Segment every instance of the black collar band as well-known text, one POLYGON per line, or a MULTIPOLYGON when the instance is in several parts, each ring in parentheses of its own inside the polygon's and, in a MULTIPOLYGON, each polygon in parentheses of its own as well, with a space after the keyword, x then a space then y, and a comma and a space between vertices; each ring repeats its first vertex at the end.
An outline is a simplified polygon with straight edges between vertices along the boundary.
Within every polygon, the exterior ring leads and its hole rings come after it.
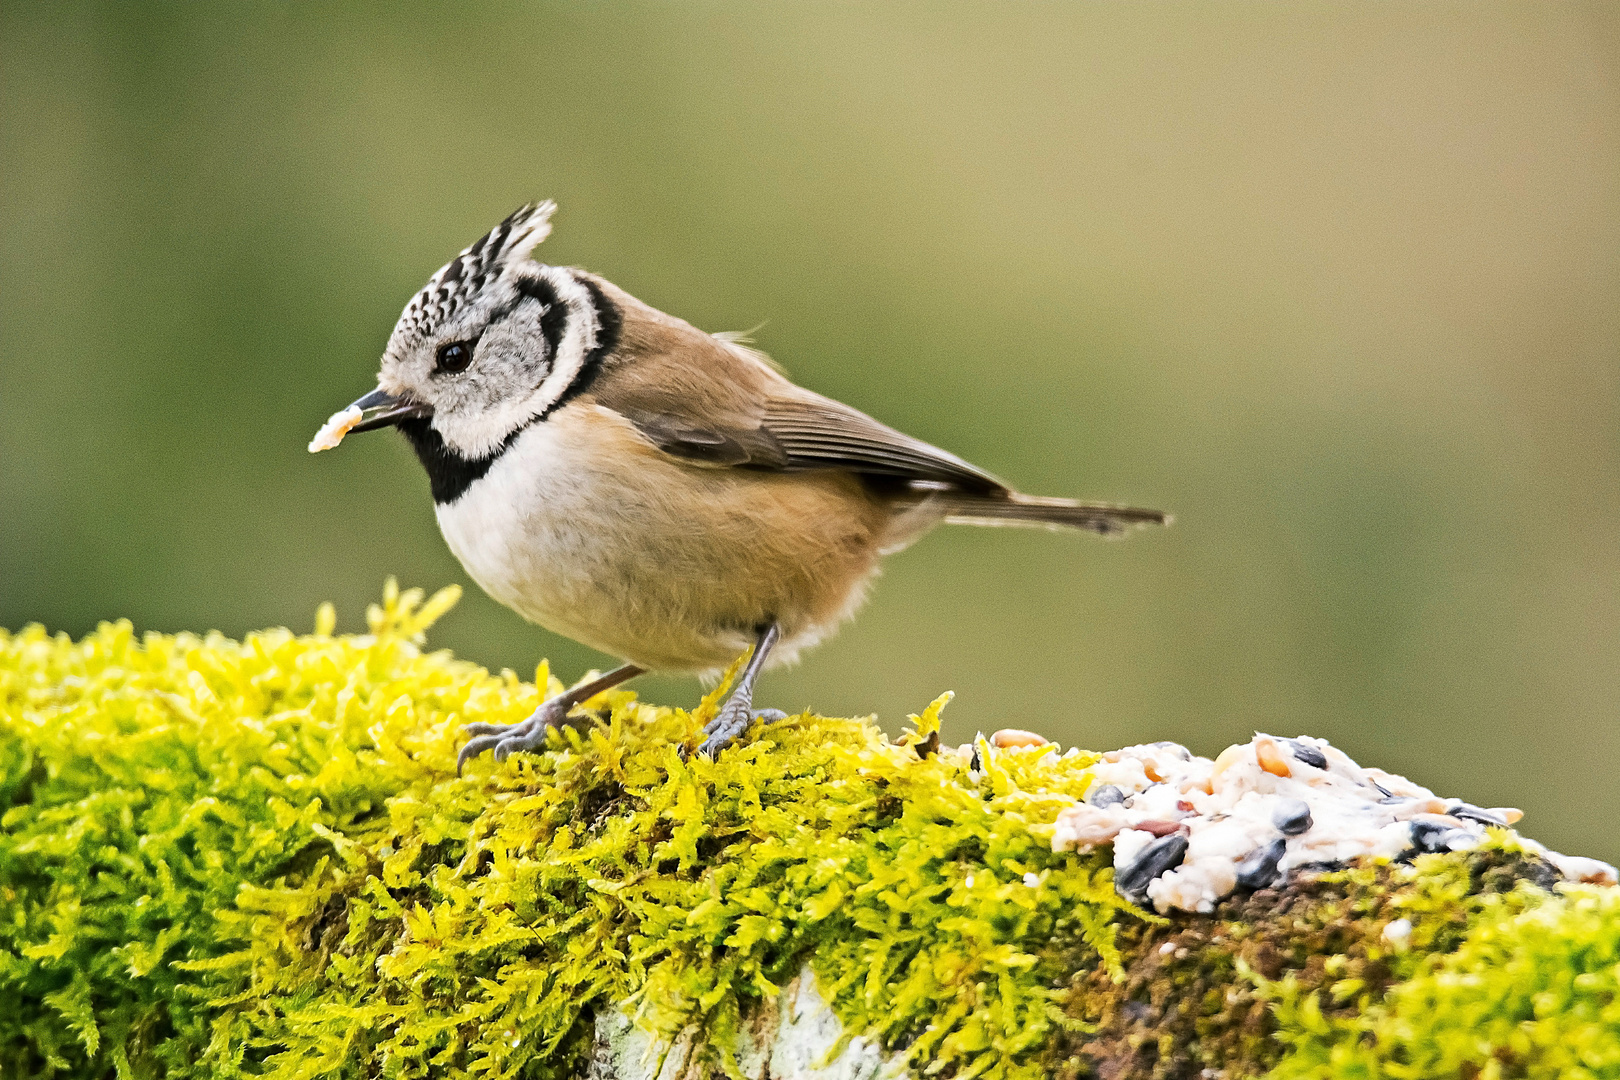
POLYGON ((519 428, 487 455, 477 458, 468 458, 446 445, 440 433, 433 428, 430 418, 414 418, 401 421, 396 425, 408 440, 429 477, 431 493, 435 503, 442 505, 454 502, 475 482, 485 475, 502 454, 512 446, 528 425, 519 428))

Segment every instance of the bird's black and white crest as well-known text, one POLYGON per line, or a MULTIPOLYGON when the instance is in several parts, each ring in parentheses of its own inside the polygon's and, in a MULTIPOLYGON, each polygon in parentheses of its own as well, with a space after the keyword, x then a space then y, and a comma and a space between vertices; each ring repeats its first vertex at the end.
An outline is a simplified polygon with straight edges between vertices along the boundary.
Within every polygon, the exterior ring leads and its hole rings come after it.
POLYGON ((426 462, 435 457, 483 462, 509 444, 524 427, 543 418, 587 383, 602 350, 610 346, 618 313, 587 274, 534 261, 530 253, 549 234, 553 202, 524 205, 438 271, 404 309, 384 352, 379 378, 381 389, 431 407, 431 423, 400 424, 426 462), (441 362, 442 349, 460 345, 463 362, 451 369, 441 362))
POLYGON ((427 339, 456 316, 467 303, 508 268, 525 260, 551 232, 550 219, 556 208, 554 201, 547 200, 520 207, 489 232, 466 248, 431 277, 426 285, 407 305, 396 327, 395 336, 406 335, 417 340, 427 339))

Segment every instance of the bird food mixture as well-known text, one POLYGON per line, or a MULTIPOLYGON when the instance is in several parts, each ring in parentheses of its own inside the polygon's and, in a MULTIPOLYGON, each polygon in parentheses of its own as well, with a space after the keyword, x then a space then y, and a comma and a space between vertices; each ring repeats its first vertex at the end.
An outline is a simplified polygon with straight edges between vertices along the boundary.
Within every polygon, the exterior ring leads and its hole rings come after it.
MULTIPOLYGON (((1465 850, 1483 842, 1489 827, 1509 828, 1523 816, 1516 808, 1480 808, 1455 799, 1444 799, 1403 777, 1360 765, 1324 740, 1305 737, 1286 739, 1258 733, 1249 743, 1230 746, 1214 760, 1195 756, 1182 746, 1166 742, 1128 747, 1107 753, 1092 769, 1094 779, 1083 804, 1064 810, 1055 823, 1052 849, 1088 851, 1101 844, 1112 844, 1116 887, 1123 896, 1165 912, 1174 909, 1209 912, 1219 900, 1238 889, 1259 889, 1278 883, 1290 870, 1305 866, 1337 865, 1361 857, 1403 858, 1422 853, 1465 850)), ((1545 856, 1570 881, 1615 885, 1616 868, 1595 859, 1564 856, 1522 837, 1520 844, 1545 856)))
POLYGON ((318 431, 308 445, 308 452, 315 453, 336 448, 350 430, 362 420, 363 416, 362 410, 352 405, 332 415, 318 431))

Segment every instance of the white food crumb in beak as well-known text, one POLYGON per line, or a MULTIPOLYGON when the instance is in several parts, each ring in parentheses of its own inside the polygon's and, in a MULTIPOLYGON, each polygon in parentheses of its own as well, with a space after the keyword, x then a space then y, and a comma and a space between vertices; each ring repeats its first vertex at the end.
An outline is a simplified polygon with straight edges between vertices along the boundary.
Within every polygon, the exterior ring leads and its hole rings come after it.
POLYGON ((362 420, 363 411, 352 405, 331 416, 315 435, 308 445, 308 452, 316 453, 337 447, 349 431, 362 420))

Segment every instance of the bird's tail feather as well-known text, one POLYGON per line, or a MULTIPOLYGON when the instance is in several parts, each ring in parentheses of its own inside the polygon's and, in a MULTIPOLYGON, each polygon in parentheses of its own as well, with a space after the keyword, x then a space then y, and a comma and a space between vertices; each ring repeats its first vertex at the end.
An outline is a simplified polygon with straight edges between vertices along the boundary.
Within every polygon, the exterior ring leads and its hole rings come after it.
POLYGON ((1160 511, 1060 498, 1031 496, 1017 493, 978 494, 952 493, 946 496, 946 521, 953 523, 995 526, 1042 526, 1052 528, 1073 528, 1090 531, 1107 536, 1117 536, 1137 527, 1170 523, 1170 516, 1160 511))

